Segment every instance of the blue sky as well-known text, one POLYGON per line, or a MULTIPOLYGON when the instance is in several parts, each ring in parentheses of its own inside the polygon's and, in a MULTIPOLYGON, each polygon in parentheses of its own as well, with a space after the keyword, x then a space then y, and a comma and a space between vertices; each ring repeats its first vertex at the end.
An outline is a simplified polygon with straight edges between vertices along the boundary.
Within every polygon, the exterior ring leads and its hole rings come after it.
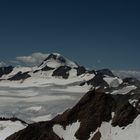
POLYGON ((139 1, 131 0, 132 1, 126 0, 117 1, 107 0, 58 0, 50 0, 52 1, 44 0, 11 0, 0 1, 0 61, 5 61, 7 62, 14 59, 15 57, 20 56, 29 55, 35 52, 49 53, 53 52, 57 52, 88 67, 104 68, 107 67, 112 69, 131 70, 140 70, 140 62, 139 64, 140 57, 139 53, 140 53, 140 5, 139 1))

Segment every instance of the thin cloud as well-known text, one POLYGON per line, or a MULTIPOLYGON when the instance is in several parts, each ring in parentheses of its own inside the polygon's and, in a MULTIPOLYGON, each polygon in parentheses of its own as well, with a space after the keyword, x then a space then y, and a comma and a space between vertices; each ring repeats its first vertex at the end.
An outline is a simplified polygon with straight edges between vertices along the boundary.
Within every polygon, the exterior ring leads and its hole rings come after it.
POLYGON ((16 61, 18 61, 18 62, 23 64, 27 66, 35 66, 41 64, 39 63, 43 63, 42 62, 48 55, 48 54, 37 52, 38 53, 34 53, 28 56, 22 56, 16 57, 16 61))

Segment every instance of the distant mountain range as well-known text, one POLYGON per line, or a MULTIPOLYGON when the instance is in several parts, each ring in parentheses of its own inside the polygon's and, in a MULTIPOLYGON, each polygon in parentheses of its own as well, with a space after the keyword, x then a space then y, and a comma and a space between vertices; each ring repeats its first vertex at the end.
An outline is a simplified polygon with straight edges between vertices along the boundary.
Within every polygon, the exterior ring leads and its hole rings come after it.
POLYGON ((123 70, 119 70, 121 71, 113 71, 113 72, 115 75, 120 77, 121 78, 131 77, 136 78, 139 80, 140 80, 140 71, 136 71, 132 70, 134 71, 127 70, 129 71, 123 70))
POLYGON ((75 62, 73 62, 59 54, 55 53, 51 53, 39 66, 33 67, 12 67, 12 66, 0 68, 0 85, 4 86, 8 84, 19 86, 27 86, 42 85, 44 86, 48 84, 61 85, 68 85, 72 87, 72 90, 76 86, 83 88, 86 88, 88 92, 82 98, 74 107, 65 111, 60 115, 58 115, 51 120, 47 121, 30 124, 24 129, 14 134, 5 140, 125 140, 123 139, 132 140, 140 140, 140 133, 139 135, 140 127, 140 81, 134 77, 126 77, 125 72, 119 72, 112 72, 108 69, 96 70, 89 70, 75 62), (121 75, 122 78, 118 77, 121 75))

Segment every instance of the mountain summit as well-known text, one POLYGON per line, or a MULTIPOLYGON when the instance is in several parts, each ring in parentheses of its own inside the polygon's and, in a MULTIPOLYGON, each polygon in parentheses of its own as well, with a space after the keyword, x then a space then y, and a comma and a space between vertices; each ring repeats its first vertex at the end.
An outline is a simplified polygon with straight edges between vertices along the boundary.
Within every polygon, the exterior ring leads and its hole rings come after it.
POLYGON ((49 54, 48 57, 44 60, 40 66, 42 68, 46 66, 53 68, 56 68, 62 66, 67 66, 75 68, 79 66, 75 63, 66 58, 61 55, 57 53, 51 53, 53 54, 49 54))

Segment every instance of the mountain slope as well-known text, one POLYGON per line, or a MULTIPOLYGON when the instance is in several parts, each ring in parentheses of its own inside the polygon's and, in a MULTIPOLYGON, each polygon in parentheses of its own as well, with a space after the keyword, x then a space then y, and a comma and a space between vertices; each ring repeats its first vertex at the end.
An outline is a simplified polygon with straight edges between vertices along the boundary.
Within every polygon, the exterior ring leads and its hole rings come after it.
POLYGON ((114 76, 112 72, 108 69, 105 69, 96 71, 92 70, 88 70, 83 66, 81 66, 74 62, 66 58, 61 55, 56 53, 51 53, 53 54, 48 54, 48 56, 39 66, 33 67, 5 67, 0 69, 4 69, 3 73, 1 74, 0 81, 0 86, 9 86, 7 85, 14 86, 23 86, 23 87, 31 85, 32 86, 39 86, 51 84, 55 84, 57 85, 65 83, 70 84, 77 83, 76 86, 81 86, 88 85, 89 89, 91 87, 105 88, 110 86, 115 87, 119 86, 120 85, 122 81, 118 78, 114 76), (8 68, 8 73, 7 71, 8 68))
POLYGON ((13 67, 2 67, 0 70, 0 74, 1 80, 25 80, 29 78, 30 77, 36 77, 47 78, 54 77, 67 79, 70 77, 75 77, 79 76, 83 74, 87 71, 84 67, 80 66, 74 62, 66 58, 61 55, 56 53, 51 53, 53 54, 48 54, 48 56, 39 66, 33 67, 13 67))
POLYGON ((17 118, 0 118, 0 129, 1 127, 0 132, 0 140, 5 140, 6 138, 7 137, 11 135, 11 134, 16 132, 20 130, 25 128, 27 125, 25 122, 17 118))

